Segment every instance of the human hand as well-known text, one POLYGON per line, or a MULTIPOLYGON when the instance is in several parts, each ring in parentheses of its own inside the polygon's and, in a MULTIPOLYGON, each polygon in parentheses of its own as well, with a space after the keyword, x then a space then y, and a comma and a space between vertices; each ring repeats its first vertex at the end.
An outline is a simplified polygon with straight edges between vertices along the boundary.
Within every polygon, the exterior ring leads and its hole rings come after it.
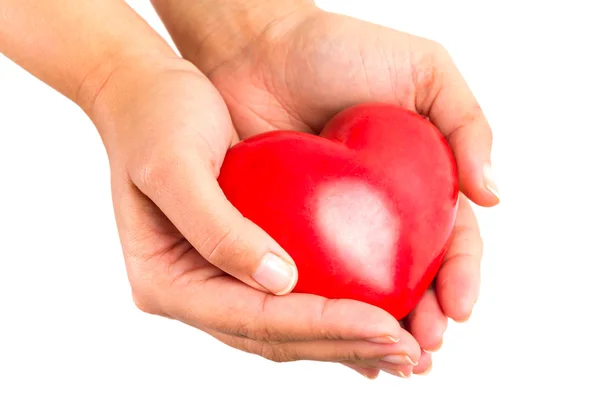
POLYGON ((113 195, 117 223, 135 303, 145 312, 179 320, 204 331, 230 346, 277 361, 308 360, 370 363, 409 375, 420 356, 420 348, 412 336, 400 327, 391 315, 376 307, 350 300, 330 300, 317 296, 301 294, 273 295, 288 293, 296 282, 295 266, 293 272, 270 270, 276 262, 270 260, 265 268, 260 262, 266 254, 275 253, 286 259, 290 258, 265 232, 241 216, 225 198, 217 183, 216 177, 227 148, 237 140, 225 104, 214 87, 195 67, 183 60, 162 60, 123 65, 112 74, 98 95, 90 112, 106 145, 111 167, 113 195))
POLYGON ((238 140, 223 100, 211 83, 190 63, 179 58, 157 33, 122 0, 41 2, 33 0, 7 0, 0 3, 0 51, 37 77, 79 105, 91 118, 100 133, 109 157, 116 219, 135 302, 143 311, 177 319, 203 330, 229 345, 279 361, 304 359, 328 361, 365 360, 409 374, 412 370, 411 360, 417 361, 420 355, 417 342, 386 311, 358 302, 329 300, 316 296, 292 294, 280 297, 294 287, 297 272, 288 255, 262 230, 241 216, 225 198, 217 183, 216 176, 227 148, 238 140), (111 20, 111 29, 106 29, 106 20, 111 20))
MULTIPOLYGON (((482 206, 492 206, 498 204, 497 189, 490 173, 491 130, 476 100, 447 52, 435 42, 348 17, 325 12, 315 7, 311 1, 246 1, 230 0, 214 4, 153 0, 154 4, 183 55, 207 74, 227 103, 236 129, 242 139, 270 130, 287 129, 317 133, 334 114, 347 107, 359 103, 377 101, 396 103, 428 117, 446 137, 457 159, 461 192, 458 215, 450 248, 434 284, 404 323, 418 341, 423 352, 415 373, 424 372, 432 366, 430 352, 439 349, 449 318, 459 321, 467 320, 478 297, 482 244, 475 216, 467 198, 482 206)), ((358 371, 371 375, 377 374, 375 368, 358 371)), ((361 367, 370 367, 362 363, 353 363, 361 367)))

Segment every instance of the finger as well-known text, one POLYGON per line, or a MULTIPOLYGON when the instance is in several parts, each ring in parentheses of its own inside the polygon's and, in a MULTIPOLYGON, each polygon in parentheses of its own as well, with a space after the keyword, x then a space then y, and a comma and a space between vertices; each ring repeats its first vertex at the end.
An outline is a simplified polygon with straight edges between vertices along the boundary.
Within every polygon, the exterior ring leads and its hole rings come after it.
POLYGON ((286 296, 275 296, 263 293, 227 276, 215 277, 211 279, 194 281, 193 273, 182 279, 182 285, 176 284, 162 291, 168 293, 168 298, 163 301, 167 313, 175 318, 201 329, 207 328, 224 333, 262 341, 276 342, 322 340, 329 339, 362 340, 380 344, 393 344, 401 347, 408 356, 417 358, 420 354, 420 347, 414 338, 406 331, 402 329, 392 315, 381 309, 368 304, 352 300, 333 300, 314 295, 292 293, 286 296))
POLYGON ((342 362, 341 364, 357 372, 366 378, 374 380, 378 377, 380 370, 376 368, 372 368, 362 367, 349 363, 346 362, 342 362))
POLYGON ((364 368, 373 369, 379 370, 389 374, 403 378, 407 378, 411 376, 415 367, 414 365, 410 364, 393 363, 385 361, 378 359, 370 359, 368 360, 362 360, 348 361, 349 365, 354 365, 360 368, 364 368))
POLYGON ((432 366, 432 355, 423 350, 416 366, 409 366, 401 364, 395 364, 380 360, 368 360, 350 361, 351 364, 361 368, 378 369, 389 374, 390 374, 404 378, 408 378, 412 373, 424 375, 430 371, 432 366))
MULTIPOLYGON (((386 373, 405 378, 409 378, 411 374, 425 374, 429 372, 432 366, 432 357, 430 353, 422 352, 420 359, 417 365, 412 367, 412 370, 408 370, 402 366, 396 366, 379 362, 373 364, 386 373)), ((370 365, 368 362, 366 365, 370 365)))
POLYGON ((423 349, 431 352, 436 351, 441 347, 443 340, 443 335, 446 330, 448 325, 448 321, 438 302, 437 296, 434 290, 429 289, 406 319, 409 332, 413 335, 423 349))
POLYGON ((169 272, 174 275, 184 274, 189 270, 195 269, 196 262, 183 263, 181 258, 190 258, 194 254, 199 257, 197 253, 189 251, 191 247, 174 226, 149 198, 142 194, 136 186, 128 179, 114 179, 119 175, 126 177, 126 172, 113 170, 112 195, 114 206, 115 216, 134 303, 143 311, 167 317, 161 309, 155 305, 155 296, 156 282, 160 280, 165 281, 169 280, 160 277, 164 274, 164 269, 156 265, 170 265, 169 272), (160 259, 160 263, 155 262, 160 259))
POLYGON ((417 366, 412 367, 412 371, 411 369, 401 365, 396 365, 375 360, 357 361, 353 363, 362 368, 376 368, 386 373, 403 378, 409 378, 413 374, 425 375, 432 369, 432 357, 430 353, 423 352, 417 366))
POLYGON ((416 106, 418 111, 429 118, 447 138, 456 158, 461 190, 473 201, 482 206, 493 206, 499 202, 498 188, 491 172, 491 164, 492 130, 480 106, 465 80, 449 55, 441 46, 419 38, 427 56, 421 57, 416 68, 422 72, 416 75, 416 106))
POLYGON ((431 370, 432 366, 432 355, 426 352, 423 352, 419 361, 418 365, 414 367, 413 372, 415 374, 422 375, 426 375, 431 370))
POLYGON ((479 294, 480 276, 480 265, 482 254, 482 243, 476 218, 468 200, 462 194, 459 199, 458 213, 453 234, 449 248, 436 279, 436 290, 441 308, 448 317, 460 322, 468 319, 479 294))
POLYGON ((327 362, 341 362, 352 363, 359 366, 361 361, 372 360, 393 360, 393 363, 384 363, 393 367, 400 366, 412 373, 413 366, 419 361, 411 361, 404 353, 402 344, 378 344, 366 341, 328 340, 294 342, 270 343, 225 334, 212 330, 205 331, 220 341, 234 348, 257 355, 276 362, 288 362, 305 360, 327 362))
POLYGON ((172 137, 170 142, 158 147, 156 153, 143 161, 142 165, 137 165, 130 169, 130 174, 133 181, 140 190, 154 202, 201 255, 212 264, 254 288, 279 295, 287 294, 293 289, 297 281, 297 270, 292 259, 266 232, 240 214, 226 198, 217 181, 213 165, 214 156, 202 140, 190 143, 189 138, 179 144, 172 137))

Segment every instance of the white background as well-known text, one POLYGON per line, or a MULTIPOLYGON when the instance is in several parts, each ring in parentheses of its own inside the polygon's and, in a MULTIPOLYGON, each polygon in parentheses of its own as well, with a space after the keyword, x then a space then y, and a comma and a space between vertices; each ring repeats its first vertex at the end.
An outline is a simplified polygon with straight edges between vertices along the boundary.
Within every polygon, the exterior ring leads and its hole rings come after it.
MULTIPOLYGON (((444 397, 474 399, 546 397, 600 399, 598 380, 600 354, 598 329, 599 309, 600 179, 600 99, 600 26, 591 2, 479 1, 345 1, 317 1, 326 9, 338 11, 440 41, 449 49, 482 105, 495 133, 493 160, 502 196, 502 205, 493 209, 477 209, 485 244, 482 293, 470 323, 450 326, 442 349, 434 358, 434 368, 428 376, 404 380, 385 374, 370 382, 352 371, 335 365, 309 362, 277 364, 229 348, 206 335, 180 323, 140 313, 132 303, 112 212, 107 158, 93 125, 78 108, 0 55, 0 399, 339 399, 436 399, 444 397)), ((147 1, 129 2, 162 33, 166 34, 147 1)))

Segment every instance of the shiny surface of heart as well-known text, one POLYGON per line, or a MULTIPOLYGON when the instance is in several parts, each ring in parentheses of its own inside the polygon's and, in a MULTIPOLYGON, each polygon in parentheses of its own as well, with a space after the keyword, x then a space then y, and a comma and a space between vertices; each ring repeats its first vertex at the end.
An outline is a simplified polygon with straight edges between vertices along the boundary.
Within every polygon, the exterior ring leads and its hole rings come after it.
POLYGON ((456 216, 458 193, 458 180, 454 157, 444 137, 427 119, 394 105, 384 104, 362 104, 344 110, 329 121, 320 136, 288 131, 268 132, 242 141, 230 149, 221 168, 219 182, 226 196, 241 213, 264 229, 292 256, 298 266, 299 278, 294 292, 315 294, 330 298, 343 298, 363 301, 385 309, 398 319, 405 317, 416 304, 435 277, 447 248, 456 216))

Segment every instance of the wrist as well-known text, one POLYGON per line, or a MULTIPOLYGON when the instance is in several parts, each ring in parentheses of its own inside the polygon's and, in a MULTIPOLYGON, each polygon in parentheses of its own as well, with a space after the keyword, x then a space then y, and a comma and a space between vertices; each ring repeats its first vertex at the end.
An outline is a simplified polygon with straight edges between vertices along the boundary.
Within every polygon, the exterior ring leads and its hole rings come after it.
POLYGON ((318 10, 313 0, 223 0, 219 1, 207 0, 180 0, 176 2, 165 0, 151 0, 154 6, 172 37, 183 57, 191 61, 207 75, 216 67, 234 58, 258 40, 265 41, 274 40, 300 22, 306 16, 318 10))
POLYGON ((77 91, 73 97, 73 101, 93 120, 95 119, 96 109, 104 107, 109 100, 105 94, 106 92, 113 91, 115 86, 121 87, 124 92, 131 82, 131 77, 144 73, 162 64, 163 60, 178 59, 175 54, 165 49, 157 49, 134 53, 125 52, 113 54, 102 59, 83 76, 78 85, 77 91))
POLYGON ((30 73, 85 109, 104 78, 122 59, 134 57, 133 53, 138 54, 175 54, 165 41, 122 0, 85 1, 75 0, 62 0, 58 2, 42 2, 35 0, 5 0, 0 3, 0 51, 30 73), (110 21, 110 29, 107 29, 107 21, 110 21))
POLYGON ((150 54, 146 53, 142 55, 125 55, 111 62, 105 63, 89 76, 83 90, 87 99, 80 105, 96 127, 107 149, 111 143, 114 143, 116 138, 114 134, 122 129, 121 125, 126 124, 138 112, 139 104, 151 98, 161 96, 161 92, 156 90, 156 85, 172 73, 194 74, 201 75, 197 68, 187 61, 173 54, 150 54))

